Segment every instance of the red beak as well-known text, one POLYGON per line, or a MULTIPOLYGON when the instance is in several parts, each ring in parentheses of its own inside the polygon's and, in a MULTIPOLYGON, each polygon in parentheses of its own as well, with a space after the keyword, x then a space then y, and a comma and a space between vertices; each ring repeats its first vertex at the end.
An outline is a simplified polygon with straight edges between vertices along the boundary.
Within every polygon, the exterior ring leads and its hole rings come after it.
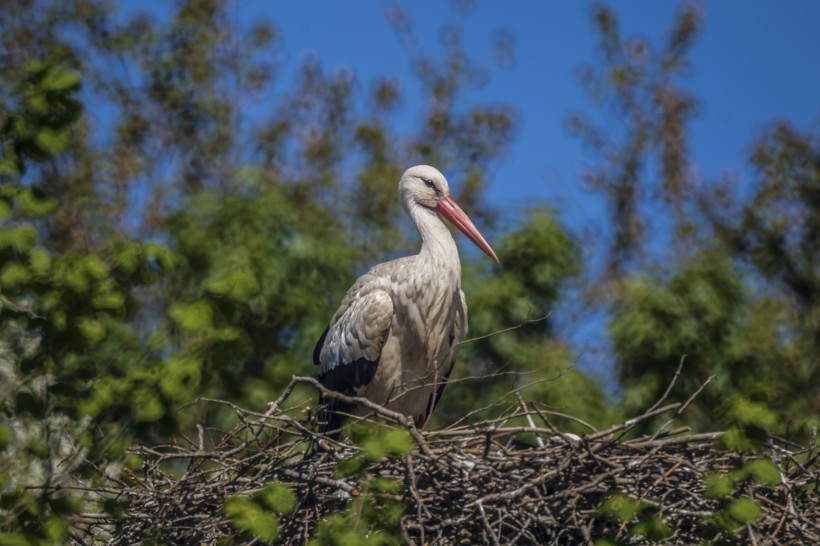
POLYGON ((451 196, 448 196, 439 200, 435 210, 447 219, 461 231, 477 246, 497 263, 500 261, 490 246, 483 237, 463 210, 459 206, 451 196))

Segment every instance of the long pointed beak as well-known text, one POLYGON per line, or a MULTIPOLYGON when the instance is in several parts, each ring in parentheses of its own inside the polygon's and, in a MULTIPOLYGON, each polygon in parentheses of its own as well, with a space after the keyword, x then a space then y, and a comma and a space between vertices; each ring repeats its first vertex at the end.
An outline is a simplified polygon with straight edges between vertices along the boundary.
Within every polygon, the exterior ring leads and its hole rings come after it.
POLYGON ((435 210, 447 219, 461 231, 477 246, 498 264, 499 260, 495 253, 480 233, 466 214, 450 195, 439 200, 435 210))

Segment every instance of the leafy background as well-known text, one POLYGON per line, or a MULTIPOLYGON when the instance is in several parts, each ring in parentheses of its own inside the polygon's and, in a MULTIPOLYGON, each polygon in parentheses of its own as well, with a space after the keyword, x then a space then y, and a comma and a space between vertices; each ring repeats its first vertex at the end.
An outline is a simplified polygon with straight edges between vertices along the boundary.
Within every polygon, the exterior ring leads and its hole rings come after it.
MULTIPOLYGON (((481 99, 480 88, 515 53, 509 41, 495 42, 497 67, 475 61, 458 35, 446 32, 435 57, 408 46, 407 59, 424 97, 411 131, 397 129, 405 86, 389 77, 358 82, 354 71, 329 71, 313 56, 304 57, 292 82, 280 78, 286 29, 263 19, 246 25, 232 19, 229 4, 218 0, 179 0, 166 18, 153 16, 100 0, 0 2, 0 346, 0 530, 5 543, 64 542, 83 500, 60 489, 61 484, 101 483, 140 463, 126 448, 194 436, 197 422, 227 429, 234 413, 191 403, 199 397, 221 398, 251 409, 263 409, 295 375, 313 374, 309 353, 351 280, 373 263, 416 250, 418 243, 395 198, 395 184, 406 165, 429 162, 458 181, 458 200, 489 233, 502 264, 465 252, 464 286, 469 298, 471 336, 482 338, 467 344, 433 426, 489 415, 517 401, 506 395, 517 386, 525 398, 600 426, 650 406, 663 391, 685 353, 687 362, 671 398, 684 399, 711 374, 718 377, 683 417, 695 431, 740 425, 730 447, 747 447, 759 428, 805 439, 818 420, 820 332, 820 149, 817 133, 777 119, 749 138, 748 178, 741 192, 733 179, 699 180, 691 157, 688 128, 697 113, 697 99, 685 91, 691 50, 701 37, 705 22, 700 6, 684 3, 657 44, 622 35, 614 10, 596 5, 589 17, 600 43, 592 61, 579 69, 580 87, 588 93, 588 112, 567 114, 568 138, 579 138, 590 159, 581 181, 605 201, 607 229, 594 242, 606 251, 593 258, 583 253, 587 235, 570 229, 558 210, 534 202, 513 226, 499 220, 499 207, 485 198, 494 170, 505 159, 523 121, 514 105, 481 99), (605 385, 555 326, 568 312, 602 321, 617 388, 605 385), (647 201, 669 225, 674 258, 652 249, 647 201), (617 130, 599 116, 604 111, 617 121, 617 130), (517 330, 482 337, 517 324, 517 330)), ((387 20, 402 43, 413 43, 415 28, 397 7, 387 20)), ((311 402, 316 395, 306 390, 291 400, 311 402)), ((562 428, 583 432, 573 419, 561 423, 562 428)), ((469 1, 453 5, 469 17, 469 1)))

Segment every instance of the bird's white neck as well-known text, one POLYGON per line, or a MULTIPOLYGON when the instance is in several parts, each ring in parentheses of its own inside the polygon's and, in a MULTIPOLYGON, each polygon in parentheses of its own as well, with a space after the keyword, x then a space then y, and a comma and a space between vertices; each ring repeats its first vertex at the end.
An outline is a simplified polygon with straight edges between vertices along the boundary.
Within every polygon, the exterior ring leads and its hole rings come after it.
POLYGON ((438 214, 432 210, 414 203, 409 206, 407 211, 416 226, 422 240, 422 245, 418 256, 426 262, 433 263, 440 267, 445 267, 454 273, 456 277, 460 279, 460 263, 457 246, 449 230, 438 214))

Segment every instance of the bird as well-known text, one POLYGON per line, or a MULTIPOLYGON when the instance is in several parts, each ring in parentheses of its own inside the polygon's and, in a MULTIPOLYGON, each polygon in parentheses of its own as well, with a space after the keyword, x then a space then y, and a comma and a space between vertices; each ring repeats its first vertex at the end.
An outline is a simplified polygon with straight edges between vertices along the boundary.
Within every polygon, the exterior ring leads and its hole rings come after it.
MULTIPOLYGON (((356 280, 344 297, 314 349, 313 360, 318 367, 318 381, 328 389, 345 395, 362 397, 393 411, 411 418, 418 429, 424 429, 440 399, 455 362, 459 344, 468 333, 467 307, 464 293, 461 289, 461 265, 456 244, 442 217, 448 220, 498 264, 498 257, 467 215, 452 197, 447 179, 438 169, 426 165, 417 165, 406 170, 398 183, 399 200, 417 229, 421 242, 420 253, 378 264, 356 280)), ((371 412, 361 404, 350 404, 331 397, 320 397, 320 431, 337 435, 347 416, 366 417, 371 412)))

